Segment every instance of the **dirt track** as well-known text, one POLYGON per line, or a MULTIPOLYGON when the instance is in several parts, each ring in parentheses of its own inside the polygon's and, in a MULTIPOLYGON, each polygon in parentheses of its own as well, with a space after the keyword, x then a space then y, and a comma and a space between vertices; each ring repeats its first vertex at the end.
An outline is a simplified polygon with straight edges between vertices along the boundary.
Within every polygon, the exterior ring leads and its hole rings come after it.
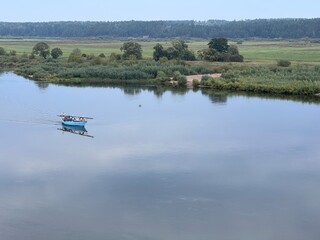
POLYGON ((192 75, 186 76, 187 80, 187 84, 188 88, 192 88, 193 86, 192 82, 193 82, 194 79, 199 80, 197 81, 201 82, 202 76, 208 76, 213 78, 217 78, 221 77, 222 74, 220 73, 214 73, 216 74, 212 74, 196 75, 192 75))

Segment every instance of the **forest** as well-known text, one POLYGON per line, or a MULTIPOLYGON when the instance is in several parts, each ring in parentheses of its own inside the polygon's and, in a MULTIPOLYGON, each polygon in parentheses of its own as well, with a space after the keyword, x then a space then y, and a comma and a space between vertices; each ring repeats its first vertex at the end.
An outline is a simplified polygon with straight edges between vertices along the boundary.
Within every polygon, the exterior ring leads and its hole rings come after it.
POLYGON ((0 22, 0 37, 41 37, 74 38, 173 38, 177 37, 184 38, 204 38, 206 39, 220 37, 236 39, 257 38, 265 38, 274 39, 278 38, 289 39, 314 38, 320 38, 320 18, 313 19, 263 19, 235 21, 210 20, 206 21, 133 21, 111 22, 33 22, 20 23, 4 22, 0 22))

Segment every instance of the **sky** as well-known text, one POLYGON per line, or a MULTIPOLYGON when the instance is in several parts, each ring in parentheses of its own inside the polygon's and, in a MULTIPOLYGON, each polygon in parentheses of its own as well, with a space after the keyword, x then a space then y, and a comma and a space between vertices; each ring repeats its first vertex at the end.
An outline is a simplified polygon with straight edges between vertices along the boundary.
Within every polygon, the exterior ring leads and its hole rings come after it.
POLYGON ((320 0, 314 0, 231 0, 156 0, 64 0, 1 0, 1 10, 0 21, 11 22, 36 22, 59 21, 114 21, 137 20, 206 20, 210 19, 233 20, 239 20, 265 18, 316 18, 320 17, 320 0))

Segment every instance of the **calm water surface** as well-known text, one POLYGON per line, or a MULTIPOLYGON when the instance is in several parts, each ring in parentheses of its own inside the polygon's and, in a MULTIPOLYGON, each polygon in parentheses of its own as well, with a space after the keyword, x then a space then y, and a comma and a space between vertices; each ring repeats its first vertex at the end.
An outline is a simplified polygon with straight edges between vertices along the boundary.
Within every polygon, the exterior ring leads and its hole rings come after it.
POLYGON ((320 235, 320 105, 289 101, 197 92, 175 93, 129 88, 82 88, 40 84, 9 74, 2 74, 0 78, 0 234, 0 239, 21 240, 136 240, 206 240, 210 239, 227 240, 306 240, 318 240, 320 235), (63 131, 57 115, 62 112, 88 115, 95 118, 86 125, 87 133, 95 138, 86 137, 63 131))

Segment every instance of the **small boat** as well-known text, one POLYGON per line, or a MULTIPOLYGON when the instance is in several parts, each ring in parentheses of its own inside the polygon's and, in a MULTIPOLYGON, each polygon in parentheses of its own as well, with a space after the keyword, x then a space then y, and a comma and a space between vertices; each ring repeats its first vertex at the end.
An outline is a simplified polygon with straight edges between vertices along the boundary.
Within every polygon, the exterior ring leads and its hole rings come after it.
POLYGON ((90 117, 80 116, 68 115, 62 114, 57 116, 62 118, 62 122, 64 125, 73 126, 83 126, 87 123, 87 119, 94 119, 90 117))

